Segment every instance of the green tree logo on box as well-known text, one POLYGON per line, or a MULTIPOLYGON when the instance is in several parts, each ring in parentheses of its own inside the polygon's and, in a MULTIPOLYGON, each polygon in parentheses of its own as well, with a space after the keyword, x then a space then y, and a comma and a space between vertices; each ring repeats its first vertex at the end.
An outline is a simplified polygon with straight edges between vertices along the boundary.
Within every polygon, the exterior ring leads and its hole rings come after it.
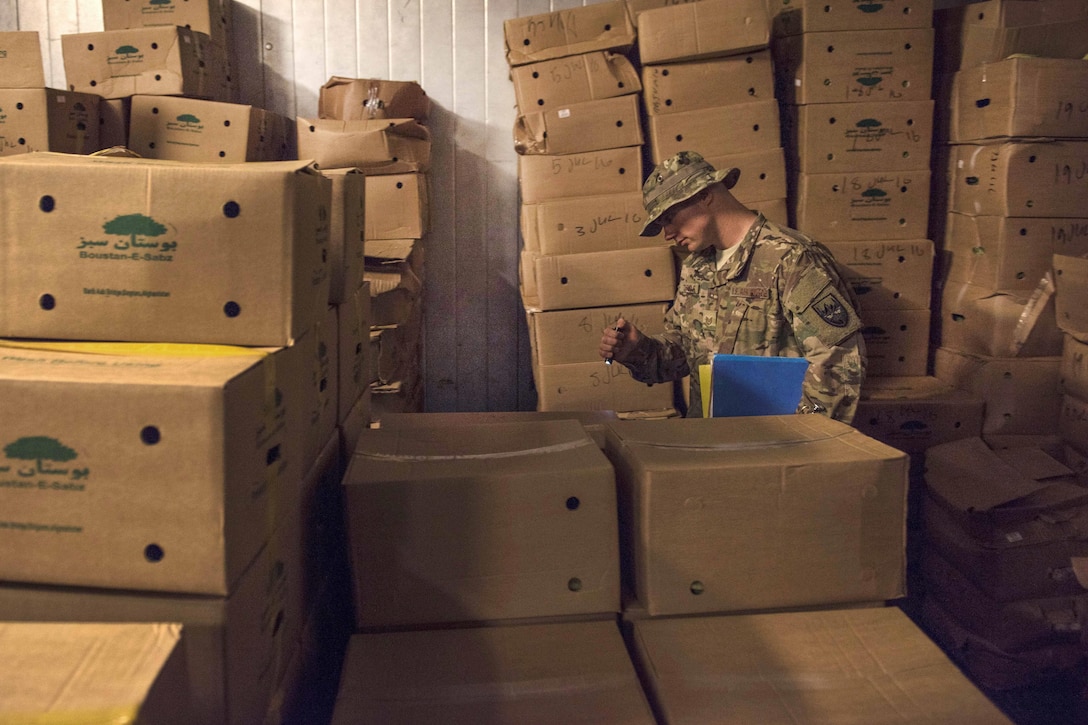
POLYGON ((153 219, 141 214, 120 215, 102 226, 106 233, 130 237, 130 247, 144 246, 149 247, 157 247, 158 243, 150 244, 137 242, 137 237, 156 237, 166 233, 167 228, 153 219))
POLYGON ((190 113, 186 113, 177 116, 175 120, 166 122, 166 128, 171 131, 193 133, 200 133, 203 129, 203 125, 200 118, 190 113))
MULTIPOLYGON (((89 468, 63 467, 59 465, 75 460, 78 456, 77 452, 54 438, 43 436, 30 436, 20 438, 6 445, 3 450, 7 459, 22 462, 12 465, 0 466, 0 474, 10 472, 14 466, 17 476, 24 478, 29 478, 41 476, 55 476, 78 480, 85 478, 89 475, 89 468)), ((73 488, 72 484, 49 483, 44 481, 38 481, 38 488, 73 488)))

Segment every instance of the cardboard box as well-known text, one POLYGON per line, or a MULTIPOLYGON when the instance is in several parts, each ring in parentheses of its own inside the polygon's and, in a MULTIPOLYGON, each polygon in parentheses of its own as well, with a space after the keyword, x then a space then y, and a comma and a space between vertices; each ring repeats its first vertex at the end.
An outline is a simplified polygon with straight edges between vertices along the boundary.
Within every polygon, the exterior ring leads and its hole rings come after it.
POLYGON ((30 153, 34 151, 50 151, 77 154, 89 154, 99 149, 99 95, 64 91, 47 88, 27 89, 0 89, 0 156, 30 153))
POLYGON ((1032 434, 1057 433, 1058 419, 1061 410, 1060 359, 1056 357, 1003 358, 966 353, 941 346, 934 350, 933 374, 940 379, 983 398, 986 404, 983 431, 984 435, 1001 434, 1032 434))
POLYGON ((162 26, 87 33, 64 34, 61 38, 64 69, 69 89, 115 99, 139 94, 160 95, 180 95, 227 102, 232 101, 233 87, 228 77, 226 49, 215 45, 207 34, 179 26, 162 26))
POLYGON ((131 105, 128 147, 145 158, 212 163, 237 163, 251 161, 274 161, 287 160, 289 151, 284 132, 287 125, 287 118, 255 106, 167 96, 136 95, 132 97, 131 105))
POLYGON ((583 196, 588 189, 597 194, 636 192, 640 193, 643 179, 641 147, 624 147, 564 155, 518 155, 518 177, 522 203, 537 203, 553 199, 583 196))
POLYGON ((650 115, 660 115, 774 99, 774 77, 770 49, 764 49, 744 54, 697 61, 656 65, 643 65, 642 70, 642 81, 646 111, 650 115))
POLYGON ((800 173, 792 176, 792 226, 821 241, 898 240, 925 239, 928 231, 931 173, 926 171, 861 172, 846 174, 816 174, 800 173))
POLYGON ((183 626, 181 645, 187 683, 175 694, 186 698, 176 711, 195 713, 182 722, 240 725, 262 722, 273 690, 297 643, 297 626, 287 608, 288 591, 297 581, 286 570, 292 566, 290 557, 272 556, 266 548, 230 597, 200 597, 102 589, 21 586, 7 583, 0 587, 0 619, 9 622, 114 622, 118 623, 177 622, 183 626))
POLYGON ((413 260, 421 253, 413 240, 368 240, 365 249, 370 249, 377 243, 388 248, 401 250, 402 258, 377 266, 367 266, 364 270, 364 279, 369 285, 371 300, 371 327, 404 324, 421 310, 423 285, 420 270, 413 260))
POLYGON ((1048 141, 1041 139, 989 144, 973 144, 951 145, 948 170, 949 188, 948 210, 971 215, 1018 217, 1063 217, 1076 218, 1084 214, 1085 203, 1088 199, 1088 175, 1082 172, 1088 161, 1088 141, 1048 141))
POLYGON ((1063 337, 1063 347, 1059 371, 1059 383, 1060 391, 1083 400, 1088 400, 1088 344, 1066 333, 1063 337))
POLYGON ((268 349, 77 343, 7 343, 0 360, 5 398, 26 414, 8 418, 3 428, 4 454, 0 539, 26 554, 3 561, 1 578, 10 581, 226 595, 269 539, 278 503, 289 496, 290 479, 305 474, 308 440, 299 434, 319 407, 312 379, 299 373, 313 363, 316 347, 313 334, 290 348, 268 349), (179 486, 187 491, 184 507, 162 491, 179 486), (41 402, 57 395, 64 397, 65 416, 41 402))
POLYGON ((869 376, 865 381, 853 425, 864 434, 910 454, 918 454, 933 446, 967 437, 982 436, 984 402, 982 398, 930 376, 885 377, 869 376))
POLYGON ((1088 595, 1038 598, 1002 603, 993 599, 971 582, 969 578, 932 549, 923 549, 919 564, 919 571, 927 593, 965 628, 1007 652, 1019 652, 1047 646, 1079 643, 1082 620, 1088 611, 1088 595))
POLYGON ((416 81, 403 81, 349 78, 333 75, 319 90, 318 108, 319 118, 352 121, 383 119, 412 119, 425 124, 429 117, 431 102, 423 88, 416 81))
POLYGON ((352 635, 331 722, 337 725, 368 723, 458 721, 514 725, 543 719, 552 722, 591 722, 603 725, 651 725, 655 722, 617 626, 612 622, 579 622, 482 628, 352 635))
POLYGON ((1080 340, 1088 340, 1088 313, 1085 309, 1088 292, 1088 261, 1083 258, 1059 254, 1054 254, 1053 259, 1053 271, 1055 283, 1055 312, 1057 325, 1064 332, 1080 340))
POLYGON ((472 425, 487 423, 514 422, 573 419, 579 421, 588 433, 602 449, 604 445, 604 428, 608 423, 619 419, 615 411, 595 410, 597 411, 489 411, 467 412, 435 412, 388 414, 383 417, 378 427, 388 429, 414 429, 420 427, 442 427, 472 425))
POLYGON ((854 173, 864 171, 898 171, 929 170, 933 128, 933 101, 882 101, 823 103, 800 106, 785 106, 782 117, 783 135, 792 146, 795 169, 807 173, 854 173))
POLYGON ((1074 256, 1088 254, 1088 219, 978 216, 949 212, 945 228, 943 265, 947 281, 966 283, 993 290, 1015 290, 1030 291, 1036 289, 1045 275, 1052 272, 1054 254, 1074 256))
POLYGON ((553 200, 532 204, 522 204, 520 210, 520 227, 525 249, 544 254, 562 254, 627 249, 662 245, 662 239, 640 236, 645 219, 642 195, 639 191, 621 194, 595 195, 553 200))
POLYGON ((99 149, 109 149, 115 147, 127 147, 131 112, 131 97, 120 99, 99 99, 99 149))
POLYGON ((785 219, 785 201, 787 194, 787 179, 784 148, 779 148, 752 151, 725 155, 704 157, 706 161, 717 169, 738 168, 741 172, 736 184, 730 191, 741 202, 747 204, 768 200, 783 200, 783 219, 785 219))
POLYGON ((825 246, 831 251, 857 296, 862 311, 905 309, 929 309, 932 295, 934 259, 934 243, 926 239, 919 240, 885 241, 827 242, 825 246))
POLYGON ((773 18, 773 34, 777 36, 816 32, 883 30, 933 27, 934 0, 893 0, 875 3, 828 3, 824 0, 770 0, 769 5, 773 18))
POLYGON ((298 153, 300 159, 312 159, 321 168, 360 167, 370 174, 397 174, 427 171, 430 165, 431 140, 429 129, 411 119, 368 120, 348 121, 297 118, 296 122, 298 153))
POLYGON ((368 376, 368 383, 390 384, 412 375, 420 375, 422 368, 421 329, 421 311, 414 318, 400 325, 371 328, 369 334, 369 351, 370 369, 368 376))
POLYGON ((426 175, 418 172, 403 174, 367 176, 365 183, 364 204, 365 208, 364 239, 421 239, 429 229, 429 195, 426 175))
POLYGON ((905 377, 926 375, 928 370, 928 346, 930 335, 931 314, 928 308, 918 309, 866 309, 863 314, 863 324, 862 332, 867 352, 867 375, 905 377))
POLYGON ((1074 395, 1066 394, 1062 396, 1062 402, 1057 431, 1062 440, 1080 451, 1088 451, 1088 401, 1083 400, 1074 395))
POLYGON ((638 47, 642 64, 652 64, 739 54, 768 47, 770 40, 770 24, 765 0, 705 0, 697 3, 688 3, 644 11, 638 15, 638 47))
POLYGON ((46 86, 43 62, 43 53, 38 31, 0 31, 0 88, 42 88, 46 86))
POLYGON ((1041 136, 1063 138, 1088 138, 1088 109, 1073 99, 1088 96, 1088 68, 1081 59, 1035 58, 1017 57, 962 70, 956 73, 953 81, 949 141, 956 143, 1003 137, 1041 136))
POLYGON ((603 50, 627 50, 635 44, 635 29, 623 0, 611 0, 590 5, 552 12, 507 19, 503 21, 505 57, 511 67, 533 62, 603 50))
POLYGON ((608 98, 640 92, 642 88, 637 70, 625 55, 605 51, 592 52, 537 62, 511 68, 510 76, 513 82, 517 107, 524 113, 549 110, 574 103, 608 98))
POLYGON ((208 343, 275 346, 291 344, 324 313, 328 297, 328 218, 331 183, 305 162, 271 162, 263 164, 212 164, 42 153, 0 158, 0 184, 5 190, 0 207, 4 267, 22 269, 19 279, 5 285, 0 312, 0 335, 15 337, 208 343))
POLYGON ((1052 285, 1043 285, 1038 292, 995 291, 969 284, 950 282, 944 286, 941 298, 939 338, 941 346, 969 353, 993 357, 1027 357, 1056 356, 1061 354, 1062 336, 1055 319, 1055 304, 1052 285))
POLYGON ((619 364, 605 365, 601 359, 597 361, 551 365, 534 364, 534 374, 537 392, 537 410, 545 411, 611 410, 621 412, 667 409, 674 406, 674 384, 670 382, 651 385, 636 381, 625 367, 619 364))
POLYGON ((422 375, 416 370, 411 378, 386 384, 374 383, 370 385, 371 399, 371 414, 372 420, 380 421, 386 414, 395 413, 422 412, 424 388, 422 375))
POLYGON ((978 3, 942 7, 935 13, 935 25, 940 35, 938 47, 942 48, 941 60, 946 73, 1001 60, 1015 54, 1020 54, 1056 58, 1081 58, 1088 53, 1088 7, 1078 0, 986 0, 978 3))
POLYGON ((544 112, 524 111, 516 119, 514 131, 514 147, 517 154, 572 154, 628 146, 638 146, 643 143, 637 95, 626 95, 613 98, 573 103, 544 112))
POLYGON ((557 420, 420 430, 367 430, 361 435, 343 479, 358 628, 487 621, 617 612, 619 607, 619 563, 614 475, 607 459, 576 420, 557 420))
POLYGON ((160 26, 182 26, 208 35, 216 43, 224 47, 231 47, 233 28, 232 0, 187 0, 181 3, 165 2, 150 0, 102 0, 102 19, 104 29, 108 31, 160 26))
POLYGON ((610 425, 606 452, 616 468, 620 505, 621 539, 631 590, 652 616, 870 602, 904 595, 907 456, 838 421, 814 414, 733 418, 689 418, 665 421, 621 421, 610 425))
POLYGON ((777 39, 773 46, 777 81, 776 96, 783 103, 799 105, 826 103, 876 101, 923 101, 931 98, 933 69, 934 31, 930 28, 809 32, 777 39))
POLYGON ((694 150, 708 158, 761 150, 769 150, 781 147, 781 141, 778 104, 774 99, 650 117, 648 127, 652 160, 657 164, 683 150, 694 150))
POLYGON ((346 301, 336 305, 339 336, 338 351, 339 356, 338 371, 338 424, 342 424, 354 406, 372 381, 368 379, 370 368, 370 352, 369 337, 371 314, 371 301, 368 282, 364 282, 346 301))
POLYGON ((651 702, 666 722, 767 723, 800 719, 807 722, 895 722, 951 721, 991 725, 1012 723, 899 608, 876 608, 635 621, 632 634, 635 662, 643 674, 651 702), (713 686, 709 683, 731 683, 727 686, 713 686))
POLYGON ((0 623, 0 672, 6 684, 0 699, 0 712, 13 722, 22 718, 24 722, 108 717, 113 713, 124 713, 125 720, 135 725, 157 723, 181 725, 192 721, 193 714, 178 693, 186 688, 181 640, 182 628, 179 624, 17 623, 0 623))
POLYGON ((674 298, 676 289, 676 275, 674 257, 670 247, 658 246, 635 249, 556 255, 539 255, 529 252, 523 253, 521 264, 523 297, 528 290, 537 299, 526 307, 544 310, 556 310, 667 301, 674 298))
POLYGON ((351 300, 363 281, 364 260, 365 190, 366 178, 360 170, 355 168, 324 170, 323 175, 331 180, 329 267, 330 282, 328 303, 338 304, 351 300))
POLYGON ((606 327, 611 327, 620 317, 636 326, 644 335, 656 335, 664 332, 664 316, 668 306, 660 302, 645 304, 552 311, 527 311, 527 317, 531 348, 535 364, 546 365, 559 365, 577 363, 602 362, 598 350, 601 335, 606 327))

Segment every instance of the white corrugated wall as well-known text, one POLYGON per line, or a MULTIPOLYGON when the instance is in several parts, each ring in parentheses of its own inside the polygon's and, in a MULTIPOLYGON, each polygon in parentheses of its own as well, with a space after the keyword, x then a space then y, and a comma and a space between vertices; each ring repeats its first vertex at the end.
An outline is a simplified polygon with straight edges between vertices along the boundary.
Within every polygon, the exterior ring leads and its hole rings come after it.
MULTIPOLYGON (((425 408, 435 411, 524 410, 535 404, 523 310, 517 290, 518 194, 512 132, 515 115, 514 95, 503 52, 503 20, 594 3, 588 0, 233 0, 235 61, 240 101, 290 116, 315 117, 319 87, 332 75, 418 81, 432 98, 433 166, 431 173, 432 232, 425 243, 425 408)), ((65 88, 61 35, 103 30, 101 0, 0 0, 0 30, 37 30, 42 40, 48 85, 65 88)))

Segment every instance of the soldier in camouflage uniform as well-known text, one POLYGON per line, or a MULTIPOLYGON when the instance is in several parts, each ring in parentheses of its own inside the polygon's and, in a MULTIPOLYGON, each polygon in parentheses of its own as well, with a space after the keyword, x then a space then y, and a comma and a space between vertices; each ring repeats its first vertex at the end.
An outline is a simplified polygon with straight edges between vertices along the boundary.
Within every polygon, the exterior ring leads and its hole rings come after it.
POLYGON ((702 416, 698 368, 711 362, 714 353, 803 357, 810 360, 797 413, 819 413, 849 423, 854 417, 867 360, 854 293, 844 281, 829 249, 803 234, 778 225, 742 205, 729 191, 737 181, 739 169, 717 171, 696 152, 682 152, 658 165, 642 187, 648 217, 642 235, 653 236, 664 230, 666 240, 686 250, 675 301, 666 315, 664 335, 643 336, 633 324, 622 319, 602 333, 600 356, 624 364, 636 380, 648 383, 672 382, 690 374, 689 416, 702 416))

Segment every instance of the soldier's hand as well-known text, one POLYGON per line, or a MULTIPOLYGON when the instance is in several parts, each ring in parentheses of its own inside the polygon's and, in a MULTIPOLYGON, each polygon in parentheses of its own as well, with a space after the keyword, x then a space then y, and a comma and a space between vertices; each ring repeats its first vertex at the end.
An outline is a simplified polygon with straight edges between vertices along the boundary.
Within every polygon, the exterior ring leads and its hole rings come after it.
POLYGON ((603 330, 599 350, 600 357, 606 360, 614 360, 622 363, 636 346, 642 335, 632 323, 625 321, 622 317, 617 319, 614 325, 603 330))

